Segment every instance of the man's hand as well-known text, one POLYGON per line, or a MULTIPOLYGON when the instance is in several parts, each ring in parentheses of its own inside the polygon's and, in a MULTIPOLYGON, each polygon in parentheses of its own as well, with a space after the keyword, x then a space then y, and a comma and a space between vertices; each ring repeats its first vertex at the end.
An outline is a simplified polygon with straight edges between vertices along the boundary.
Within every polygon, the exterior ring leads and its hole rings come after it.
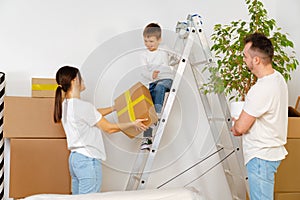
POLYGON ((236 119, 234 118, 232 118, 232 123, 231 132, 232 132, 234 136, 240 136, 243 134, 237 133, 237 131, 235 129, 234 125, 236 121, 236 119))

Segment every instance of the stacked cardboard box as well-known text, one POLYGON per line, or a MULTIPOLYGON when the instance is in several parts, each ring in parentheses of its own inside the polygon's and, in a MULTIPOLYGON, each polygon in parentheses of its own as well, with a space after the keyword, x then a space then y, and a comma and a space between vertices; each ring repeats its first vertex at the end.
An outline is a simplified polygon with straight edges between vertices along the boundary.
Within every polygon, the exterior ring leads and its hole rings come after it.
POLYGON ((32 97, 55 97, 55 93, 57 86, 56 80, 51 78, 32 78, 32 97))
POLYGON ((274 195, 275 200, 296 200, 300 199, 300 160, 300 117, 289 117, 288 122, 288 137, 286 146, 285 146, 288 152, 286 159, 284 159, 279 167, 275 176, 275 197, 274 195))
POLYGON ((9 196, 16 199, 39 193, 51 193, 70 194, 71 182, 68 167, 68 159, 69 151, 67 150, 66 137, 61 124, 55 124, 53 118, 54 98, 11 97, 7 96, 4 100, 4 137, 10 138, 10 177, 9 196))
POLYGON ((18 97, 6 96, 4 100, 5 105, 4 108, 4 137, 11 138, 66 138, 65 134, 61 124, 55 124, 53 119, 54 107, 54 98, 40 98, 22 97, 18 97))

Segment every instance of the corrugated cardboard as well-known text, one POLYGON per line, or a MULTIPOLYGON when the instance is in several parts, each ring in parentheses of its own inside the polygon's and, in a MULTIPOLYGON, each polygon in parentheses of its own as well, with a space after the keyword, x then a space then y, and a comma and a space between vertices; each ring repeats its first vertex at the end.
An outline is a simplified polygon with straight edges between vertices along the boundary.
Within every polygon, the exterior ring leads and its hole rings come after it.
POLYGON ((274 198, 274 200, 299 200, 300 198, 300 193, 275 193, 274 198))
MULTIPOLYGON (((147 118, 149 120, 144 123, 149 126, 154 123, 158 120, 149 90, 141 83, 139 82, 134 85, 128 90, 115 99, 115 106, 118 116, 118 120, 120 123, 133 121, 137 119, 147 118)), ((132 138, 141 133, 134 128, 129 128, 131 129, 122 130, 128 137, 132 138)))
POLYGON ((68 160, 69 152, 67 149, 66 139, 11 139, 10 147, 11 151, 10 160, 10 179, 9 196, 12 198, 23 198, 30 195, 42 193, 65 194, 71 194, 71 180, 68 168, 68 160))
POLYGON ((286 158, 282 161, 279 167, 275 176, 275 192, 296 192, 300 193, 300 142, 300 138, 298 139, 292 138, 294 139, 288 139, 287 142, 286 146, 285 146, 288 152, 288 154, 286 158))
POLYGON ((289 117, 288 120, 288 138, 300 138, 300 117, 289 117))
POLYGON ((300 199, 300 160, 300 117, 289 117, 288 122, 288 136, 287 143, 285 146, 288 152, 287 156, 281 163, 275 175, 275 200, 296 200, 300 199))
POLYGON ((60 123, 55 124, 53 119, 54 107, 54 98, 42 98, 20 97, 16 97, 6 96, 4 99, 4 137, 9 138, 66 138, 64 131, 60 123))
POLYGON ((32 97, 55 97, 55 92, 57 87, 57 83, 55 79, 47 78, 32 78, 32 97))

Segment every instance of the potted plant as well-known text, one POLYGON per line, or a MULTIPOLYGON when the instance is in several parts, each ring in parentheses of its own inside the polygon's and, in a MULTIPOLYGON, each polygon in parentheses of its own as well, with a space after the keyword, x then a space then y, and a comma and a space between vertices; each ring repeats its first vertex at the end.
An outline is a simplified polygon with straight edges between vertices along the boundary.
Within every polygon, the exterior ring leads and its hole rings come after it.
POLYGON ((213 92, 217 93, 224 92, 229 99, 229 101, 243 101, 248 91, 256 83, 256 78, 248 69, 244 62, 242 53, 244 45, 243 44, 243 40, 245 36, 251 33, 258 32, 265 34, 272 41, 274 48, 273 68, 282 74, 286 81, 291 79, 290 72, 295 70, 299 62, 295 57, 295 54, 293 42, 288 39, 288 33, 281 33, 281 28, 277 27, 275 19, 268 19, 267 11, 264 7, 263 3, 258 0, 245 0, 248 9, 249 21, 237 20, 225 25, 217 24, 214 27, 214 31, 211 37, 213 44, 210 50, 215 54, 216 60, 216 64, 209 67, 210 76, 207 83, 202 88, 205 93, 213 92))

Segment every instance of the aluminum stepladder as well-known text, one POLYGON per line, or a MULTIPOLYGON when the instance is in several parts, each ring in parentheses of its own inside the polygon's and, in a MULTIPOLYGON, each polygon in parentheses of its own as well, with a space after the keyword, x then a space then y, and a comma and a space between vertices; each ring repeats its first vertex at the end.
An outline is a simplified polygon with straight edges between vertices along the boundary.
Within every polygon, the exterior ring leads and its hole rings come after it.
POLYGON ((126 187, 126 190, 145 189, 152 167, 163 133, 167 123, 168 118, 175 100, 176 94, 186 67, 186 64, 193 44, 194 34, 191 34, 185 48, 184 49, 180 60, 178 65, 176 74, 173 80, 172 86, 169 93, 167 100, 164 106, 160 121, 159 120, 158 126, 155 130, 155 135, 152 146, 149 152, 150 153, 146 153, 142 150, 140 150, 137 156, 131 173, 126 187))
POLYGON ((192 70, 197 86, 199 93, 210 127, 217 149, 223 149, 219 153, 220 158, 232 196, 232 199, 246 199, 246 191, 249 195, 249 188, 247 179, 246 167, 245 169, 241 144, 239 140, 240 138, 233 136, 230 130, 232 125, 231 115, 224 93, 213 94, 207 95, 203 90, 203 84, 208 80, 209 74, 209 70, 203 70, 206 68, 208 69, 212 66, 217 65, 211 52, 206 37, 202 28, 202 24, 198 15, 193 16, 188 16, 188 20, 196 29, 200 44, 199 46, 205 58, 204 60, 197 60, 197 54, 193 50, 190 56, 190 62, 192 70), (208 100, 210 95, 219 103, 219 112, 223 115, 219 116, 214 114, 213 109, 214 105, 208 100), (224 124, 225 128, 223 135, 221 135, 220 122, 224 124), (237 190, 237 186, 242 185, 243 190, 237 190))
POLYGON ((203 67, 208 67, 215 64, 213 57, 211 54, 210 49, 202 28, 202 24, 198 15, 189 15, 186 23, 178 23, 177 25, 176 32, 182 31, 185 32, 183 52, 180 60, 170 93, 164 108, 160 123, 158 125, 151 150, 148 155, 141 151, 139 152, 127 185, 126 190, 144 189, 146 185, 151 172, 152 165, 156 154, 172 107, 184 72, 189 63, 192 68, 193 73, 206 114, 217 148, 220 149, 219 156, 226 175, 227 181, 232 194, 232 199, 243 199, 243 194, 239 194, 235 187, 238 184, 243 184, 246 191, 248 191, 248 187, 245 168, 243 164, 243 158, 241 148, 238 142, 230 132, 231 122, 230 113, 225 96, 222 94, 215 95, 221 106, 223 117, 214 117, 208 97, 200 89, 204 82, 202 75, 203 67), (193 58, 198 56, 191 52, 196 38, 198 38, 199 45, 205 58, 199 61, 194 58, 194 63, 190 62, 193 58), (229 139, 230 144, 224 145, 222 139, 221 140, 217 122, 219 120, 223 120, 226 125, 227 135, 226 142, 227 144, 229 139), (238 169, 233 172, 231 164, 226 159, 230 157, 234 157, 236 162, 234 168, 238 165, 238 169))

